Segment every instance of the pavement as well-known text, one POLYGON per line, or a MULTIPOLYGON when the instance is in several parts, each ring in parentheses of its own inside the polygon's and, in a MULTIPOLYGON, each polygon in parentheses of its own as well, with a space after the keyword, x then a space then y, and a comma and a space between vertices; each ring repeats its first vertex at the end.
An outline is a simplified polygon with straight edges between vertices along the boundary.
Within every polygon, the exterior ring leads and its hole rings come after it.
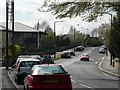
POLYGON ((1 79, 2 87, 1 86, 2 89, 0 90, 16 90, 16 88, 11 81, 11 80, 8 75, 9 70, 5 70, 7 69, 4 67, 0 67, 2 71, 1 72, 1 77, 2 81, 1 79))
POLYGON ((113 65, 110 65, 110 56, 108 55, 106 55, 100 59, 102 60, 99 65, 99 69, 103 71, 112 75, 120 77, 120 63, 115 63, 115 64, 114 68, 113 65))

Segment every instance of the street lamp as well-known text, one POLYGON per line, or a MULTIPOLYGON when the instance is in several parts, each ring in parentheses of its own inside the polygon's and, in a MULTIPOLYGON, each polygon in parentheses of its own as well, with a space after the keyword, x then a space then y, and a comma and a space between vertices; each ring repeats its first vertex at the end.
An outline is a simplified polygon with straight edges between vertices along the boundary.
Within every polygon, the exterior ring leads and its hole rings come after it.
MULTIPOLYGON (((75 48, 76 44, 75 46, 76 39, 75 41, 76 35, 75 34, 76 30, 75 32, 76 29, 74 25, 74 50, 75 52, 75 48)), ((79 26, 79 24, 75 25, 78 26, 79 26)))
MULTIPOLYGON (((113 22, 112 17, 113 17, 111 13, 107 12, 101 12, 101 13, 110 15, 111 17, 111 30, 112 28, 112 20, 113 22)), ((111 57, 110 61, 110 65, 112 65, 112 56, 109 57, 111 57)), ((106 54, 107 54, 107 53, 106 52, 106 54)))
POLYGON ((55 50, 54 54, 54 58, 56 58, 56 42, 55 44, 56 38, 56 23, 63 22, 65 21, 55 21, 54 24, 54 52, 55 50))

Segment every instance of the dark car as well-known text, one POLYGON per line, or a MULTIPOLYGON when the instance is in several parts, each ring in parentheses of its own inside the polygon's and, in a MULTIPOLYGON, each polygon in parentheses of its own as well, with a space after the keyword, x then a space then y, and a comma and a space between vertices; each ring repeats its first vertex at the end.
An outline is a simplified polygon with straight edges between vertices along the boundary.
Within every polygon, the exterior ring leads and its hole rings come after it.
POLYGON ((75 49, 75 51, 83 51, 84 49, 84 47, 82 46, 77 46, 75 49))
POLYGON ((40 55, 30 55, 31 58, 40 60, 41 65, 42 63, 42 59, 40 55))
POLYGON ((71 58, 71 56, 70 52, 64 52, 61 54, 61 58, 71 58))
POLYGON ((72 90, 72 85, 71 81, 70 74, 69 75, 62 66, 57 64, 44 64, 40 65, 36 65, 34 66, 26 77, 24 81, 24 90, 58 90, 56 89, 63 90, 72 90))
POLYGON ((54 64, 54 62, 53 58, 49 55, 44 55, 43 57, 42 64, 54 64))

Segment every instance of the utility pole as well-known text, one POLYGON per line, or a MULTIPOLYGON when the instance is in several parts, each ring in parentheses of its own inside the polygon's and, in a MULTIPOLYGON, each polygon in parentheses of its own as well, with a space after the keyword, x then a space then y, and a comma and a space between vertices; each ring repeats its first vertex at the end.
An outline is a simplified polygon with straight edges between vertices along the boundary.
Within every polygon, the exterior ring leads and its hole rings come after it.
POLYGON ((12 55, 12 66, 14 63, 14 0, 12 0, 11 3, 11 13, 10 11, 11 15, 11 19, 10 19, 12 23, 12 53, 11 51, 12 55))
POLYGON ((54 58, 56 58, 56 42, 55 44, 56 40, 56 23, 62 22, 64 21, 55 21, 54 24, 54 58))
POLYGON ((6 0, 6 59, 5 57, 6 61, 6 70, 10 69, 9 68, 9 64, 8 55, 8 1, 6 0))
POLYGON ((6 0, 6 68, 8 71, 9 67, 9 62, 8 58, 9 60, 8 55, 8 25, 9 19, 12 23, 12 52, 11 50, 12 56, 12 63, 13 65, 14 57, 14 0, 6 0))

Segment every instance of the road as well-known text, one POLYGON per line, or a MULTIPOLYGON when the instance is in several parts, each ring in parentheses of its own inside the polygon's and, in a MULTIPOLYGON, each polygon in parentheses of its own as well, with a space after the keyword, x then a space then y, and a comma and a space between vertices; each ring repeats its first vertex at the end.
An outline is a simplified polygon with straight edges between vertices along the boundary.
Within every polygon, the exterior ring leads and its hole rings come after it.
MULTIPOLYGON (((62 64, 63 67, 70 73, 71 77, 72 84, 73 86, 73 90, 79 89, 77 90, 83 90, 84 87, 85 90, 87 89, 106 88, 101 90, 105 90, 107 88, 112 89, 110 90, 114 90, 114 89, 114 88, 118 88, 118 78, 114 76, 107 74, 103 72, 98 68, 98 64, 100 63, 100 59, 98 59, 102 57, 105 56, 98 53, 99 48, 94 48, 90 47, 92 48, 87 48, 82 52, 76 52, 76 56, 71 57, 73 58, 68 59, 64 59, 56 60, 55 63, 62 64), (88 53, 90 56, 90 61, 80 61, 79 58, 82 53, 88 53)), ((17 85, 15 84, 16 87, 21 89, 22 87, 23 89, 23 85, 17 85)), ((12 74, 15 72, 10 73, 12 74)), ((119 90, 117 89, 115 89, 115 90, 119 90)), ((13 76, 12 77, 13 79, 13 76)), ((13 81, 14 83, 14 80, 13 81)))
MULTIPOLYGON (((100 70, 99 71, 98 65, 100 61, 99 58, 103 56, 104 55, 100 55, 98 52, 98 48, 93 49, 90 53, 90 60, 89 62, 83 61, 78 61, 70 65, 65 67, 69 72, 71 75, 73 86, 74 89, 73 90, 75 89, 76 90, 76 88, 80 89, 81 88, 87 88, 91 89, 100 88, 104 88, 114 90, 114 87, 115 88, 118 88, 118 77, 113 76, 105 73, 100 70)), ((118 90, 116 89, 115 90, 118 90)))

